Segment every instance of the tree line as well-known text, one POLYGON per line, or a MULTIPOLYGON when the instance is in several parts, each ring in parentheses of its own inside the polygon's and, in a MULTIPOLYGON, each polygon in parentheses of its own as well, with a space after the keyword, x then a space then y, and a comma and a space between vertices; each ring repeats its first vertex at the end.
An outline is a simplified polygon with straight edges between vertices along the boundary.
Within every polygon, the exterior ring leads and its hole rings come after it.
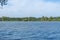
POLYGON ((43 16, 38 18, 34 17, 28 17, 18 18, 14 18, 3 16, 4 17, 0 17, 0 21, 60 21, 60 17, 53 17, 51 16, 52 17, 47 17, 43 16))

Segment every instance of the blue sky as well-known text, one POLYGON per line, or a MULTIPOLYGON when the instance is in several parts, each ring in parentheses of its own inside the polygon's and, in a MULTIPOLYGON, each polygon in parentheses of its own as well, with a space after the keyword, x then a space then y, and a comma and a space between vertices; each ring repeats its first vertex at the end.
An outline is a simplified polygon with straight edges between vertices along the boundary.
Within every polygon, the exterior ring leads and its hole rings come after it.
POLYGON ((0 7, 0 16, 4 16, 13 17, 31 17, 29 16, 35 17, 48 16, 48 17, 51 16, 60 16, 60 0, 8 0, 8 5, 4 6, 4 8, 2 10, 0 7))

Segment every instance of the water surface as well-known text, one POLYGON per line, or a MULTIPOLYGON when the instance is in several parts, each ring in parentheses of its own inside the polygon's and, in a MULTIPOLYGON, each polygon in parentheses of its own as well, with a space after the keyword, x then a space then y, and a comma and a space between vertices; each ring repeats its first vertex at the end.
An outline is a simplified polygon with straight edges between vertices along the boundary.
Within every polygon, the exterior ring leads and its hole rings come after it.
POLYGON ((60 22, 0 22, 0 40, 60 40, 60 22))

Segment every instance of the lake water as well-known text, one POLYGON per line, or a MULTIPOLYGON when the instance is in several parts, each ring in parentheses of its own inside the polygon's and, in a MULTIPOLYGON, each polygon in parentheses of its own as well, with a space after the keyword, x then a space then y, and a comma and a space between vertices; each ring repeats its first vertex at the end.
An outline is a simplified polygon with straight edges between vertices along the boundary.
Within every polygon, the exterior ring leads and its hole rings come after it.
POLYGON ((0 22, 0 40, 60 40, 60 22, 0 22))

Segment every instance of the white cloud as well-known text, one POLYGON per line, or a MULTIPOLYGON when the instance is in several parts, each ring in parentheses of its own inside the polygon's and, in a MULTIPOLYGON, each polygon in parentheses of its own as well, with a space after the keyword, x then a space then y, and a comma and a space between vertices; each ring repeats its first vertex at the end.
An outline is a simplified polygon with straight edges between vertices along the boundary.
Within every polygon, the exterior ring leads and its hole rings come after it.
POLYGON ((8 5, 4 7, 5 8, 1 10, 0 8, 0 15, 3 16, 13 16, 11 17, 15 16, 19 17, 20 15, 20 17, 27 16, 60 16, 58 15, 60 12, 60 3, 49 2, 45 2, 41 0, 10 0, 8 3, 8 5), (54 15, 55 14, 57 15, 54 15))

